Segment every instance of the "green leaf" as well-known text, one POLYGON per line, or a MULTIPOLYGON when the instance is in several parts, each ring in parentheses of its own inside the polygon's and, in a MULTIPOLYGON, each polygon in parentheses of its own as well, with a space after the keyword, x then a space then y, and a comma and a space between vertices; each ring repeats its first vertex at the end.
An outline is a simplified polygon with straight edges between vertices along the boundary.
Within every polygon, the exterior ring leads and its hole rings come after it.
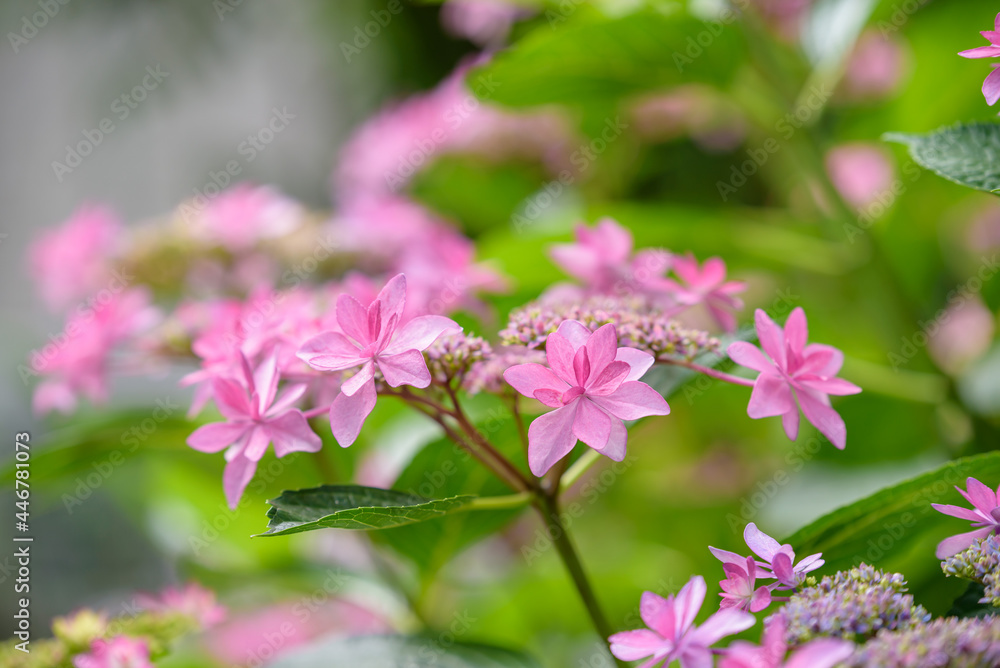
POLYGON ((991 192, 1000 191, 1000 124, 978 122, 967 124, 958 124, 926 134, 889 133, 883 136, 883 140, 897 142, 907 145, 911 156, 918 164, 954 182, 976 189, 991 192))
POLYGON ((1000 478, 1000 451, 955 460, 937 469, 887 488, 824 516, 801 529, 783 541, 792 545, 799 556, 822 552, 829 569, 838 569, 863 561, 877 565, 883 558, 901 552, 912 544, 921 543, 968 531, 968 523, 939 513, 931 507, 930 503, 963 503, 953 486, 958 485, 964 488, 967 477, 974 477, 989 484, 995 484, 1000 478))
POLYGON ((269 665, 273 668, 383 668, 389 667, 424 668, 540 668, 540 664, 532 658, 522 653, 487 645, 456 642, 449 642, 447 646, 428 637, 410 636, 362 636, 330 640, 287 652, 269 665))
POLYGON ((429 520, 465 509, 476 498, 470 495, 458 496, 434 500, 398 491, 350 485, 326 485, 315 488, 295 491, 284 491, 275 499, 267 501, 272 507, 267 511, 268 529, 262 536, 284 535, 324 528, 367 530, 392 528, 429 520))
POLYGON ((989 602, 985 603, 979 602, 985 597, 985 587, 981 584, 977 582, 970 582, 969 586, 963 594, 956 599, 952 607, 948 612, 948 616, 954 616, 964 618, 994 616, 997 612, 997 608, 993 607, 989 602))

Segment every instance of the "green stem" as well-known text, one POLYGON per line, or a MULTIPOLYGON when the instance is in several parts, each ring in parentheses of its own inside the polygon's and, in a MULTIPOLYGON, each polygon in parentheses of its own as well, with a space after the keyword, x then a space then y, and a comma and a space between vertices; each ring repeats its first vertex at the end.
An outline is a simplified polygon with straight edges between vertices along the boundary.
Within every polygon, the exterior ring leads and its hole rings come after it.
POLYGON ((570 489, 586 471, 598 461, 601 457, 600 453, 595 450, 588 448, 572 466, 570 466, 560 480, 559 495, 560 496, 570 489))
POLYGON ((470 511, 485 510, 497 510, 517 508, 526 505, 531 502, 534 495, 533 493, 527 491, 516 494, 499 496, 482 497, 478 497, 469 503, 465 508, 470 511))

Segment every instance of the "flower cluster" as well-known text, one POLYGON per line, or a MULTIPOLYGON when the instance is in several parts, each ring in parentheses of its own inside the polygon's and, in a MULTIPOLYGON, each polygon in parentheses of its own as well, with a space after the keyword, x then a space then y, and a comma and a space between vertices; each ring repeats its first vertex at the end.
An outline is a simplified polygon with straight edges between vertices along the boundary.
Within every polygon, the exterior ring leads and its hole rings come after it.
POLYGON ((1000 665, 1000 617, 991 616, 982 618, 938 618, 926 624, 892 632, 882 631, 858 650, 846 665, 852 668, 987 668, 1000 665))
POLYGON ((985 591, 980 603, 988 603, 995 607, 1000 607, 1000 540, 994 534, 983 539, 979 539, 970 547, 963 551, 944 560, 941 565, 944 573, 949 576, 964 578, 984 585, 985 591))
POLYGON ((852 640, 862 640, 873 635, 882 629, 906 629, 929 620, 931 615, 921 606, 914 603, 912 595, 906 594, 906 582, 901 574, 884 572, 864 564, 850 570, 837 572, 834 576, 824 576, 817 584, 791 596, 789 600, 775 616, 786 624, 786 640, 795 646, 817 637, 839 637, 852 640))
POLYGON ((946 504, 931 504, 933 508, 944 514, 973 522, 975 530, 947 538, 938 545, 936 555, 941 560, 965 550, 978 539, 991 535, 1000 535, 1000 487, 995 491, 971 476, 967 481, 967 490, 955 488, 969 504, 973 505, 972 509, 946 504))

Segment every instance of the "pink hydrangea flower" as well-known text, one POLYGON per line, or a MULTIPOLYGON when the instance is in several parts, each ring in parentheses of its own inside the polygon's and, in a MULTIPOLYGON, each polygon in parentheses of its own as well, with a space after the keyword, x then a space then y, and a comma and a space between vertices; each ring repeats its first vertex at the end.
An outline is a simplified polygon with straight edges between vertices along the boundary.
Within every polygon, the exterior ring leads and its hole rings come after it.
POLYGON ((482 47, 496 47, 503 44, 513 24, 521 18, 531 14, 531 11, 506 0, 449 0, 441 7, 441 22, 446 31, 456 37, 465 38, 482 47))
POLYGON ((685 306, 704 304, 718 324, 727 332, 735 331, 736 319, 732 312, 743 307, 742 300, 733 296, 746 290, 746 285, 741 281, 726 281, 726 266, 723 260, 717 257, 708 258, 701 266, 691 253, 684 256, 674 256, 671 268, 683 283, 678 283, 668 279, 667 284, 672 291, 675 299, 685 306))
POLYGON ((567 319, 546 340, 547 367, 537 363, 519 364, 504 371, 504 379, 521 394, 538 400, 554 410, 535 419, 529 427, 529 465, 533 474, 540 477, 572 450, 578 439, 599 452, 616 461, 623 461, 626 451, 627 431, 623 422, 651 415, 667 415, 670 408, 662 396, 639 379, 653 363, 652 355, 636 349, 618 346, 614 324, 607 324, 592 332, 581 322, 567 319))
POLYGON ((745 565, 729 562, 723 564, 726 579, 719 583, 723 591, 720 595, 723 599, 720 608, 736 608, 751 612, 758 612, 768 607, 771 601, 771 592, 767 586, 755 587, 758 567, 753 557, 746 557, 745 565))
POLYGON ((856 142, 835 147, 827 153, 825 161, 826 167, 832 181, 844 200, 856 208, 861 209, 874 203, 892 189, 895 173, 888 153, 878 146, 861 142, 856 142))
POLYGON ((799 427, 799 406, 807 419, 839 449, 844 449, 846 442, 846 426, 838 413, 831 408, 828 395, 847 395, 859 393, 862 389, 845 380, 836 377, 843 363, 843 353, 828 345, 806 343, 808 335, 806 316, 801 308, 795 308, 789 317, 784 330, 773 322, 764 311, 758 309, 755 314, 756 331, 764 352, 747 342, 734 342, 728 348, 727 353, 738 364, 760 372, 755 382, 748 408, 749 417, 756 419, 781 415, 786 435, 793 441, 797 438, 799 427))
POLYGON ((227 448, 223 485, 229 506, 235 508, 256 470, 257 464, 265 453, 269 444, 273 442, 276 456, 281 457, 296 451, 317 452, 322 448, 321 440, 310 428, 307 420, 300 410, 292 407, 305 391, 305 385, 298 384, 287 387, 281 395, 277 394, 280 377, 275 356, 271 353, 253 372, 245 356, 241 354, 242 379, 238 380, 220 377, 211 381, 216 404, 227 421, 202 425, 188 437, 187 442, 190 447, 205 453, 215 453, 227 448))
POLYGON ((422 389, 430 385, 431 377, 422 352, 444 332, 462 329, 451 319, 441 316, 420 316, 403 323, 402 319, 406 298, 406 278, 401 273, 389 281, 376 298, 366 307, 349 295, 342 295, 337 299, 336 319, 342 331, 325 332, 305 342, 298 352, 298 357, 314 368, 324 371, 343 371, 360 367, 356 373, 344 382, 330 409, 331 428, 339 444, 345 448, 355 441, 367 417, 374 408, 376 401, 375 372, 379 371, 387 384, 392 387, 408 385, 422 389))
POLYGON ((153 664, 150 659, 148 644, 143 640, 126 636, 117 636, 109 640, 98 639, 93 641, 89 652, 74 657, 73 664, 76 668, 154 668, 153 664))
POLYGON ((192 581, 181 588, 169 587, 162 591, 159 596, 144 594, 137 595, 137 601, 140 607, 146 610, 178 613, 192 618, 204 629, 211 628, 226 619, 227 609, 217 603, 215 593, 192 581))
POLYGON ((883 97, 893 92, 898 86, 906 68, 906 53, 901 43, 878 30, 870 29, 864 32, 858 40, 847 62, 843 81, 845 90, 851 97, 864 99, 883 97))
MULTIPOLYGON (((958 55, 968 58, 991 58, 1000 56, 1000 12, 995 19, 994 31, 982 31, 981 35, 991 43, 987 46, 982 46, 960 52, 958 55)), ((982 90, 987 103, 991 106, 1000 100, 1000 70, 995 68, 985 79, 982 90)))
MULTIPOLYGON (((791 589, 798 587, 805 578, 806 574, 819 568, 825 563, 820 552, 803 558, 798 564, 794 564, 795 554, 791 546, 787 544, 779 544, 776 540, 759 530, 754 523, 750 523, 745 527, 744 538, 748 546, 762 560, 757 562, 758 569, 764 577, 777 579, 774 588, 791 589)), ((712 547, 708 547, 712 554, 726 565, 734 565, 742 569, 746 568, 746 558, 738 554, 712 547)))
POLYGON ((568 274, 579 280, 590 290, 598 293, 619 295, 636 293, 661 292, 668 288, 663 275, 670 266, 671 258, 667 252, 654 249, 646 249, 633 254, 633 237, 629 230, 610 218, 599 220, 595 228, 579 223, 575 229, 576 243, 555 245, 550 250, 550 255, 555 263, 568 274))
POLYGON ((933 508, 944 514, 973 522, 974 531, 949 537, 940 542, 936 551, 937 558, 946 559, 968 548, 976 541, 992 534, 1000 535, 1000 488, 996 491, 970 476, 967 480, 967 491, 956 487, 957 491, 972 505, 973 509, 947 504, 931 504, 933 508))
POLYGON ((854 644, 845 640, 830 638, 821 638, 806 643, 799 647, 786 659, 788 648, 785 638, 785 620, 780 617, 772 617, 765 627, 760 647, 744 641, 735 641, 725 652, 719 664, 719 668, 830 668, 846 660, 854 650, 854 644))
POLYGON ((31 273, 44 301, 53 310, 61 309, 103 287, 114 287, 120 290, 127 286, 128 278, 111 276, 108 263, 125 231, 118 219, 108 208, 86 205, 76 210, 70 218, 58 228, 44 232, 29 248, 28 256, 31 273), (104 281, 110 283, 116 278, 114 286, 103 286, 104 281))
POLYGON ((649 657, 641 668, 652 668, 678 660, 682 668, 704 668, 712 665, 712 645, 724 637, 738 633, 754 625, 756 619, 748 613, 733 609, 724 609, 715 613, 699 626, 694 626, 694 621, 703 603, 706 593, 706 585, 702 576, 695 576, 675 595, 664 598, 652 592, 645 592, 641 598, 640 615, 649 628, 618 633, 609 639, 614 656, 627 662, 649 657))
POLYGON ((304 219, 302 208, 296 203, 272 188, 242 183, 230 188, 209 201, 200 215, 193 221, 196 234, 211 242, 217 243, 234 252, 246 250, 260 241, 285 235, 295 230, 304 219))

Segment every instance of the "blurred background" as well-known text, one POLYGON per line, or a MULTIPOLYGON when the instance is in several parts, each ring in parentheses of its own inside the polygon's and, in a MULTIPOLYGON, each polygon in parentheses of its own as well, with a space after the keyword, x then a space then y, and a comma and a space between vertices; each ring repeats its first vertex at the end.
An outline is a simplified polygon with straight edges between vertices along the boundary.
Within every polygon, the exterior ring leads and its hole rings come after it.
MULTIPOLYGON (((866 391, 834 403, 848 425, 848 447, 841 453, 807 429, 791 444, 776 419, 749 421, 746 389, 698 381, 673 396, 671 417, 638 424, 629 442, 635 460, 621 472, 600 469, 580 497, 586 511, 573 527, 589 570, 617 628, 632 627, 641 590, 674 591, 694 573, 721 574, 706 545, 738 550, 747 520, 781 537, 833 508, 958 456, 995 449, 1000 411, 1000 348, 994 343, 1000 292, 995 255, 1000 245, 1000 207, 993 196, 964 189, 917 167, 901 147, 879 140, 885 131, 926 132, 957 121, 994 118, 979 91, 987 64, 958 58, 992 23, 995 6, 981 1, 755 0, 756 35, 724 17, 717 2, 568 2, 474 11, 404 1, 370 40, 356 40, 385 0, 276 3, 52 0, 57 10, 37 27, 38 2, 9 2, 0 7, 0 202, 0 291, 5 329, 0 397, 6 436, 30 430, 39 460, 33 502, 36 629, 80 606, 126 609, 133 593, 195 578, 220 593, 236 621, 179 653, 167 665, 254 665, 242 639, 296 619, 295 605, 319 609, 280 643, 287 648, 324 633, 419 627, 407 602, 378 576, 387 571, 414 577, 430 629, 461 625, 461 638, 529 648, 555 666, 590 661, 595 641, 552 553, 524 556, 539 527, 530 517, 517 520, 500 536, 410 563, 390 545, 377 551, 353 533, 326 531, 283 539, 248 539, 264 528, 264 498, 322 481, 301 456, 270 461, 263 483, 234 514, 226 511, 219 481, 223 462, 184 447, 189 396, 175 371, 116 382, 111 402, 119 417, 88 405, 70 417, 35 418, 19 365, 63 323, 39 303, 27 269, 27 250, 40 231, 64 221, 83 203, 105 203, 130 222, 164 215, 199 192, 232 159, 241 165, 239 180, 272 185, 311 209, 328 212, 344 194, 330 183, 348 139, 379 110, 439 85, 461 64, 484 65, 483 49, 500 52, 488 69, 501 83, 479 97, 520 108, 543 105, 561 120, 515 131, 529 149, 505 154, 485 141, 434 159, 405 186, 409 196, 459 226, 477 244, 477 254, 511 279, 511 291, 488 298, 493 315, 482 320, 480 332, 496 332, 510 310, 563 278, 544 250, 571 237, 573 223, 611 215, 632 231, 638 244, 725 258, 731 276, 749 282, 742 324, 760 307, 780 321, 799 304, 809 314, 810 338, 846 351, 845 377, 866 391), (671 12, 675 3, 704 31, 685 33, 657 51, 668 62, 629 60, 599 40, 628 34, 630 15, 671 12), (95 486, 85 478, 108 464, 108 447, 158 405, 172 406, 169 418, 95 486), (596 66, 586 58, 602 61, 630 85, 574 86, 558 78, 596 66), (279 112, 290 122, 251 158, 245 144, 279 112), (581 162, 612 117, 628 128, 581 162), (562 165, 574 171, 551 205, 538 206, 562 165), (66 154, 84 138, 96 145, 75 167, 66 154), (688 58, 698 83, 676 82, 688 58)), ((932 547, 942 536, 926 536, 904 550, 860 556, 906 574, 921 604, 942 613, 963 587, 942 577, 932 547)), ((432 439, 434 433, 417 419, 385 408, 366 444, 330 455, 350 472, 373 441, 432 439)), ((3 594, 3 630, 9 633, 11 597, 3 594)), ((398 470, 412 454, 385 453, 398 470)), ((14 503, 5 478, 0 508, 14 503)), ((11 573, 5 563, 0 576, 6 593, 11 573)))

